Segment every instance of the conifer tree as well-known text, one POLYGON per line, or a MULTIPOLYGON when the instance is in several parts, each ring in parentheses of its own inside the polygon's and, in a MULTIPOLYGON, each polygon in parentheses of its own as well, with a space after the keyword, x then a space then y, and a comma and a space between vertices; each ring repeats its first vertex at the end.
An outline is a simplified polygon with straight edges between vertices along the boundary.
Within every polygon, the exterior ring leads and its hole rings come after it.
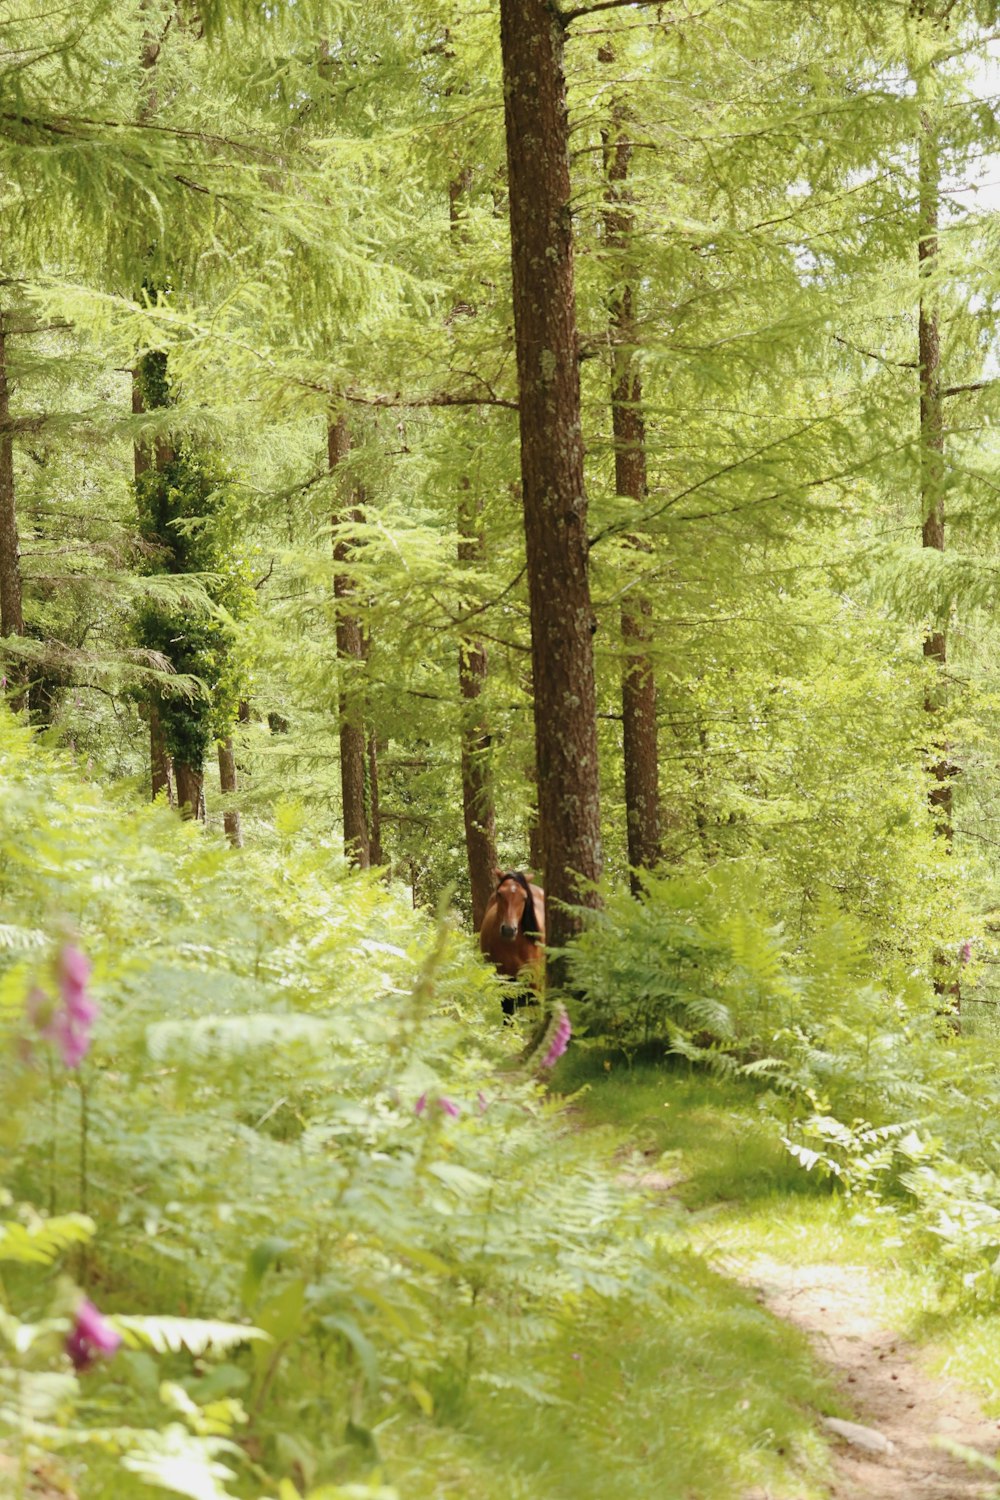
MULTIPOLYGON (((363 870, 371 864, 370 834, 365 805, 366 736, 364 718, 364 649, 361 622, 351 602, 356 590, 347 567, 353 547, 350 529, 363 521, 357 493, 346 496, 340 475, 342 502, 333 516, 334 539, 333 550, 334 571, 333 586, 336 603, 336 647, 339 664, 339 726, 343 832, 346 858, 363 870)), ((343 413, 328 427, 328 462, 330 473, 335 475, 350 450, 350 429, 343 413)))
MULTIPOLYGON (((593 643, 595 623, 589 592, 587 510, 584 480, 569 168, 563 21, 543 0, 502 0, 500 13, 508 168, 513 294, 518 377, 522 483, 528 582, 531 611, 534 702, 540 818, 550 945, 557 950, 580 926, 572 905, 594 905, 601 868, 600 804, 593 643)), ((550 970, 557 984, 564 976, 559 958, 550 970)))
MULTIPOLYGON (((610 124, 602 132, 607 205, 604 215, 605 245, 612 254, 611 267, 613 282, 610 298, 611 394, 616 493, 635 500, 640 508, 648 501, 648 486, 642 378, 638 362, 635 273, 627 255, 634 228, 628 183, 629 166, 633 151, 626 107, 617 97, 612 103, 610 124)), ((649 653, 652 608, 640 584, 628 593, 619 613, 623 647, 622 686, 623 759, 627 845, 633 894, 642 888, 637 871, 654 868, 660 857, 659 766, 656 680, 649 653)), ((599 50, 600 62, 614 63, 614 49, 607 44, 599 50)), ((628 539, 633 548, 649 547, 634 535, 628 539)))

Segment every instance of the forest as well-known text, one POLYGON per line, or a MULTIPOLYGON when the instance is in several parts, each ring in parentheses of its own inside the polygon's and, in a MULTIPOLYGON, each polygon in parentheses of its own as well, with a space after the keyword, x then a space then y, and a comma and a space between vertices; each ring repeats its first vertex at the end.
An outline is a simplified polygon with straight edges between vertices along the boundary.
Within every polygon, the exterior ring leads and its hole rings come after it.
POLYGON ((1000 107, 1000 2, 988 0, 0 0, 0 1497, 7 1500, 587 1500, 971 1500, 1000 1494, 1000 107))

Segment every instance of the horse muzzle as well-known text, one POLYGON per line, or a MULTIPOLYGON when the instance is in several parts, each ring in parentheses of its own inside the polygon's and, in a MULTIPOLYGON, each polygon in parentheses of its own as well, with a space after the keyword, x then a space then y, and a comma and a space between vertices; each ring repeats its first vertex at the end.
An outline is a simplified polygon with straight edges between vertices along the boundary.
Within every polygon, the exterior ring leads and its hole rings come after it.
POLYGON ((501 924, 500 929, 500 935, 506 941, 513 941, 517 935, 517 927, 506 924, 501 924))

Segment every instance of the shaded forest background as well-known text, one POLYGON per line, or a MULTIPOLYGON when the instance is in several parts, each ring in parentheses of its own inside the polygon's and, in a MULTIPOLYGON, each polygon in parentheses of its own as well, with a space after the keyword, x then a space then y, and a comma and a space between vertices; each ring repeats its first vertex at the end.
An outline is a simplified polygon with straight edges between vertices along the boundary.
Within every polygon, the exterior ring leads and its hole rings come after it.
MULTIPOLYGON (((202 804, 201 772, 230 741, 243 774, 238 794, 223 750, 224 802, 267 836, 277 802, 403 878, 426 904, 448 885, 465 901, 471 861, 534 862, 532 676, 522 529, 499 54, 492 22, 446 6, 338 20, 299 5, 235 19, 151 4, 73 14, 22 7, 5 24, 3 385, 4 627, 7 680, 34 722, 107 777, 152 785, 218 819, 217 779, 202 804)), ((761 901, 805 933, 828 894, 862 921, 881 966, 947 970, 990 900, 993 840, 993 211, 974 185, 994 170, 989 16, 973 8, 887 5, 873 12, 719 6, 675 14, 626 6, 573 15, 565 30, 605 873, 618 884, 632 865, 752 861, 761 901), (623 681, 645 691, 653 738, 622 759, 623 681), (653 756, 658 777, 627 804, 625 780, 653 756)))

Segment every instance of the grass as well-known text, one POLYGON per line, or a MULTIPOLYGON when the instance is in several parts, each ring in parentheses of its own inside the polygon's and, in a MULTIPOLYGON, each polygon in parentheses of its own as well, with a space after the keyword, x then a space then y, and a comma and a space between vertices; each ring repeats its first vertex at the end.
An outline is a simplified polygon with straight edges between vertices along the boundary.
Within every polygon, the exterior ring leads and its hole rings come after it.
MULTIPOLYGON (((688 1212, 688 1242, 716 1267, 737 1274, 740 1263, 764 1255, 796 1265, 821 1261, 860 1265, 883 1272, 876 1283, 885 1324, 925 1348, 931 1367, 960 1381, 977 1394, 987 1414, 1000 1417, 1000 1377, 995 1356, 1000 1332, 1000 1311, 971 1304, 946 1284, 907 1242, 893 1206, 847 1197, 804 1171, 782 1146, 780 1125, 759 1106, 760 1096, 752 1084, 695 1071, 681 1059, 634 1063, 593 1043, 573 1047, 559 1065, 552 1087, 572 1096, 580 1119, 590 1128, 614 1128, 639 1152, 646 1166, 678 1179, 673 1194, 688 1212)), ((732 1338, 744 1338, 734 1325, 732 1338)))
POLYGON ((594 1299, 525 1372, 524 1389, 471 1382, 458 1411, 453 1404, 447 1425, 429 1426, 418 1452, 410 1446, 412 1432, 401 1434, 405 1445, 392 1451, 389 1468, 402 1493, 426 1493, 468 1500, 601 1500, 611 1492, 619 1500, 737 1500, 755 1485, 771 1495, 806 1500, 826 1494, 827 1450, 816 1432, 814 1411, 837 1409, 837 1401, 799 1334, 766 1315, 746 1292, 710 1270, 700 1256, 660 1253, 656 1270, 676 1283, 674 1316, 652 1328, 639 1311, 594 1299))
POLYGON ((671 1287, 670 1315, 651 1322, 641 1308, 595 1296, 581 1296, 576 1314, 553 1339, 539 1340, 520 1383, 492 1384, 486 1350, 483 1379, 474 1372, 434 1391, 434 1413, 421 1428, 390 1428, 379 1438, 387 1469, 402 1494, 433 1494, 447 1500, 603 1500, 610 1492, 619 1500, 742 1500, 751 1490, 793 1500, 812 1500, 828 1493, 830 1470, 828 1444, 819 1429, 818 1414, 850 1415, 799 1331, 767 1314, 751 1292, 709 1264, 723 1242, 742 1224, 748 1244, 784 1213, 786 1239, 802 1238, 814 1250, 816 1222, 840 1208, 827 1188, 817 1189, 758 1116, 752 1091, 698 1074, 651 1066, 628 1067, 598 1050, 577 1046, 561 1062, 552 1087, 571 1096, 581 1127, 610 1134, 621 1143, 622 1175, 639 1168, 684 1176, 675 1193, 649 1193, 645 1232, 651 1251, 650 1274, 671 1287))

